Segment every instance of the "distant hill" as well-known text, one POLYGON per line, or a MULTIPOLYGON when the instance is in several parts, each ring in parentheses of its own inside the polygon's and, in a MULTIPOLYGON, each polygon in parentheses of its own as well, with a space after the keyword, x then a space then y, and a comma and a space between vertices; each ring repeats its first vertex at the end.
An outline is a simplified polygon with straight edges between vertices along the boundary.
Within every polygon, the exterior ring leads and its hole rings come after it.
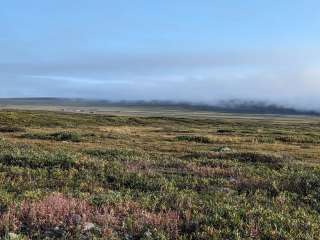
POLYGON ((102 107, 119 106, 128 107, 157 107, 175 109, 183 109, 197 111, 210 111, 226 113, 238 113, 261 114, 269 114, 292 115, 307 115, 320 116, 320 112, 308 110, 303 110, 264 102, 231 100, 227 101, 223 101, 213 105, 207 104, 185 102, 163 101, 151 100, 153 101, 119 101, 99 100, 95 100, 76 98, 0 98, 0 105, 4 106, 7 105, 31 105, 40 106, 44 105, 51 106, 67 106, 90 107, 102 107))

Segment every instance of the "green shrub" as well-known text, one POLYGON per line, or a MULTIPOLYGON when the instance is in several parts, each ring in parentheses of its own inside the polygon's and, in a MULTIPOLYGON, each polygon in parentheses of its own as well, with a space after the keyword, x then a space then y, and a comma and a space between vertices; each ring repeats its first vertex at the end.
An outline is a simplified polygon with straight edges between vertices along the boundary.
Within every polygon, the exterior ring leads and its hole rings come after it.
POLYGON ((275 139, 282 142, 287 143, 313 143, 315 144, 320 143, 320 136, 316 136, 298 135, 285 135, 283 136, 277 136, 275 139))
POLYGON ((26 149, 13 149, 0 152, 0 163, 10 166, 14 166, 34 168, 51 168, 55 167, 65 169, 70 168, 75 165, 75 161, 74 157, 69 154, 63 152, 59 152, 53 153, 43 151, 43 152, 26 149))
POLYGON ((283 165, 284 160, 286 160, 286 157, 274 154, 263 153, 259 152, 240 152, 236 153, 229 153, 225 154, 227 157, 236 159, 242 162, 262 163, 271 165, 275 166, 279 166, 279 167, 283 165))
POLYGON ((24 131, 24 129, 16 126, 0 126, 0 132, 5 133, 9 133, 20 132, 24 131))
POLYGON ((212 141, 209 137, 203 136, 197 136, 181 135, 183 136, 178 136, 175 138, 179 141, 198 142, 196 143, 212 143, 212 141))
POLYGON ((218 129, 217 132, 218 133, 224 134, 227 133, 234 133, 235 131, 231 129, 218 129))
POLYGON ((91 156, 97 157, 102 159, 111 160, 121 160, 125 161, 130 160, 134 160, 138 158, 139 157, 144 156, 146 160, 148 156, 142 152, 132 151, 134 150, 120 149, 87 149, 83 152, 91 156))
POLYGON ((283 176, 280 185, 281 191, 287 191, 292 192, 297 194, 300 201, 307 203, 319 212, 320 212, 320 201, 319 203, 320 195, 320 169, 292 169, 287 175, 283 176))
POLYGON ((29 133, 22 135, 23 138, 36 139, 45 140, 64 141, 80 142, 81 140, 81 135, 75 132, 57 132, 55 133, 29 133))

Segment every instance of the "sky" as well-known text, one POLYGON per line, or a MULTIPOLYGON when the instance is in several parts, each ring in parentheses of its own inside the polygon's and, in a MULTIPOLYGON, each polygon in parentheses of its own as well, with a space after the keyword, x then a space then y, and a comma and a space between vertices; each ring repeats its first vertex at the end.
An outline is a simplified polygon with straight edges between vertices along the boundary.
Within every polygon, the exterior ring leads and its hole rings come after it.
POLYGON ((116 100, 166 100, 208 103, 231 99, 263 101, 300 108, 320 110, 320 1, 316 0, 198 0, 163 0, 159 1, 141 0, 56 0, 52 1, 34 0, 3 0, 0 6, 0 97, 69 97, 116 100))

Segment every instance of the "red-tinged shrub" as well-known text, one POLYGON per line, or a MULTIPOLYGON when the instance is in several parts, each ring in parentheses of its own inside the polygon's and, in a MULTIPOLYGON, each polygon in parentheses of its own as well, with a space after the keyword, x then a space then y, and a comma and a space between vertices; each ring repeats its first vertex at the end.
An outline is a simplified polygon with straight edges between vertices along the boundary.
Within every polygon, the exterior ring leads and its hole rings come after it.
POLYGON ((141 225, 146 224, 155 227, 159 230, 161 230, 169 233, 171 237, 175 238, 178 236, 179 228, 179 216, 176 212, 172 211, 171 212, 163 213, 159 213, 143 212, 139 218, 141 222, 141 225))
POLYGON ((21 221, 17 218, 16 211, 17 210, 13 208, 9 208, 7 212, 0 216, 0 231, 2 234, 8 232, 14 232, 20 229, 21 225, 21 221))
POLYGON ((151 227, 151 228, 166 232, 170 237, 174 238, 178 235, 179 223, 179 215, 175 212, 171 211, 167 212, 154 213, 143 210, 137 203, 133 202, 123 202, 114 206, 110 205, 106 205, 99 209, 96 213, 94 217, 94 221, 100 226, 102 226, 104 232, 112 229, 118 232, 123 231, 123 227, 125 224, 125 231, 130 234, 134 236, 139 236, 143 232, 146 227, 151 227))
POLYGON ((61 234, 75 237, 78 233, 82 234, 87 223, 91 223, 96 226, 100 235, 105 238, 110 237, 115 233, 121 236, 128 234, 135 237, 139 237, 148 229, 164 232, 173 239, 177 237, 179 225, 179 215, 175 212, 166 212, 154 213, 143 210, 137 203, 131 201, 121 202, 118 204, 106 204, 100 207, 93 207, 87 201, 66 197, 58 193, 54 193, 39 201, 29 202, 25 201, 19 206, 11 206, 7 212, 1 216, 0 221, 1 236, 10 231, 15 232, 22 232, 30 236, 36 234, 42 236, 53 230, 59 230, 61 234))
POLYGON ((89 204, 84 201, 71 198, 67 198, 60 194, 52 194, 40 201, 29 203, 31 202, 23 202, 20 208, 19 214, 19 218, 27 229, 32 229, 40 231, 56 227, 60 227, 69 230, 69 231, 73 229, 78 225, 85 222, 90 219, 93 212, 89 204))

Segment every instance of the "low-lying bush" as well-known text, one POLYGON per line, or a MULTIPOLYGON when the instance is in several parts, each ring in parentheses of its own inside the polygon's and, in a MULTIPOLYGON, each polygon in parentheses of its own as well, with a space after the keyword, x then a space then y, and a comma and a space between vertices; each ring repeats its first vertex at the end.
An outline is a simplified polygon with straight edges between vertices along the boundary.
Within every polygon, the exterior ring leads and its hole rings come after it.
POLYGON ((185 135, 181 135, 183 136, 178 136, 175 138, 179 141, 198 142, 196 143, 212 143, 212 141, 209 137, 205 136, 199 136, 185 135))
POLYGON ((235 186, 237 190, 241 193, 243 192, 252 194, 253 193, 260 190, 267 191, 265 192, 271 196, 275 196, 280 192, 274 184, 266 179, 256 178, 241 178, 236 180, 235 181, 235 186))
POLYGON ((111 160, 122 160, 124 161, 129 160, 133 160, 140 156, 146 156, 144 153, 131 150, 123 149, 87 149, 83 152, 91 156, 97 157, 102 159, 111 160))
POLYGON ((66 197, 58 193, 54 193, 39 201, 29 202, 24 202, 19 206, 12 205, 4 214, 0 215, 0 232, 2 236, 9 232, 15 232, 22 233, 30 237, 37 236, 42 239, 47 238, 56 239, 67 238, 78 239, 87 238, 91 239, 95 237, 106 239, 114 237, 137 239, 143 238, 147 233, 152 238, 162 233, 165 238, 175 239, 178 235, 179 227, 179 215, 173 211, 155 213, 143 210, 136 202, 120 202, 115 205, 105 204, 97 208, 89 204, 87 201, 73 198, 66 197))
POLYGON ((235 131, 236 130, 228 129, 219 129, 218 128, 217 133, 223 134, 230 133, 234 133, 235 131))
POLYGON ((292 169, 287 175, 283 176, 280 183, 280 187, 282 191, 286 191, 295 193, 299 196, 298 199, 310 205, 320 213, 320 202, 317 200, 320 199, 320 173, 319 169, 292 169))
POLYGON ((80 142, 81 138, 81 136, 79 133, 73 132, 57 132, 53 133, 29 133, 22 135, 23 138, 36 139, 45 140, 64 141, 80 142))
POLYGON ((236 159, 242 162, 246 162, 259 163, 269 164, 275 166, 282 166, 283 161, 286 160, 286 157, 280 155, 274 154, 265 153, 257 152, 238 152, 236 153, 225 153, 226 157, 236 159))
POLYGON ((190 154, 185 155, 184 158, 189 159, 202 159, 200 158, 209 159, 227 159, 236 160, 245 163, 260 163, 265 164, 271 167, 278 168, 282 167, 286 161, 291 160, 290 156, 286 156, 282 155, 265 153, 261 152, 231 152, 233 151, 227 152, 218 152, 209 151, 205 152, 194 152, 190 154))
POLYGON ((315 144, 320 143, 320 136, 316 136, 298 135, 286 135, 282 136, 278 136, 275 138, 278 142, 279 141, 286 143, 313 143, 315 144))
POLYGON ((42 151, 44 152, 37 151, 30 149, 11 149, 5 150, 0 152, 0 163, 9 166, 15 166, 33 168, 52 168, 54 167, 59 168, 66 169, 70 168, 75 165, 75 160, 73 156, 69 154, 62 152, 53 153, 42 151))
POLYGON ((0 126, 0 132, 5 133, 10 133, 19 132, 23 132, 24 130, 25 129, 15 126, 0 126))

